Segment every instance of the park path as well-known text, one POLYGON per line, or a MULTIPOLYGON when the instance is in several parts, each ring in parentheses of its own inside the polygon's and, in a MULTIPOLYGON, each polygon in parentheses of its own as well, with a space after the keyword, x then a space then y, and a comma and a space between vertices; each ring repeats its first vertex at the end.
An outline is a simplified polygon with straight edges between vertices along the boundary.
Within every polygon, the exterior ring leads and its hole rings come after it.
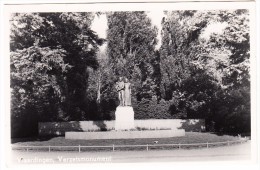
POLYGON ((82 153, 74 152, 30 152, 12 151, 12 156, 11 161, 18 164, 27 162, 33 160, 37 163, 41 161, 50 160, 46 163, 79 163, 112 162, 116 163, 121 162, 157 162, 194 161, 217 161, 240 160, 250 160, 251 152, 251 145, 249 140, 248 142, 241 144, 220 147, 210 148, 193 149, 187 150, 183 149, 177 150, 160 150, 138 151, 126 151, 104 152, 80 152, 82 153))

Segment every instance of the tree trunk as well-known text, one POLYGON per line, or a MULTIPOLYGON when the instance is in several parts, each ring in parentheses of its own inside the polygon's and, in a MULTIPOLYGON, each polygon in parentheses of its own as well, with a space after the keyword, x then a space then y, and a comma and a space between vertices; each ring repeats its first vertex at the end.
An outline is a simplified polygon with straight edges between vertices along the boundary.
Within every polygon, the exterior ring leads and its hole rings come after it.
POLYGON ((100 104, 101 98, 101 81, 100 77, 98 78, 97 87, 98 85, 97 90, 97 103, 100 104))

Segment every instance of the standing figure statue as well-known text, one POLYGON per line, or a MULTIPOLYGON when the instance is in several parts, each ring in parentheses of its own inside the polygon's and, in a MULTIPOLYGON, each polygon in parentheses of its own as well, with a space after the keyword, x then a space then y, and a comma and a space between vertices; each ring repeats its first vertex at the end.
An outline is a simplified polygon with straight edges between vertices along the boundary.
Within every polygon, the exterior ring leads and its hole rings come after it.
POLYGON ((127 78, 123 77, 119 77, 119 81, 117 82, 115 86, 119 96, 120 105, 116 108, 115 115, 115 130, 128 130, 135 129, 134 116, 134 111, 132 106, 131 105, 131 84, 127 78))
POLYGON ((127 78, 125 78, 125 80, 124 87, 125 85, 124 92, 125 98, 124 103, 125 101, 124 105, 127 106, 131 106, 131 84, 127 78))
POLYGON ((119 97, 118 95, 120 103, 119 106, 124 106, 125 100, 125 84, 122 77, 119 77, 119 80, 116 84, 116 89, 118 93, 119 97))

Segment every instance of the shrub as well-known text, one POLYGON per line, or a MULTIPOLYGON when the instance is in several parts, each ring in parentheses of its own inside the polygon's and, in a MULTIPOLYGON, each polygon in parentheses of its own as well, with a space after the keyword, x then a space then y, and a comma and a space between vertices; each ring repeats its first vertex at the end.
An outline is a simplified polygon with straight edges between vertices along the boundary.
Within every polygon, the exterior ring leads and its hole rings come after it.
POLYGON ((139 102, 135 100, 132 102, 135 114, 135 119, 172 119, 185 118, 186 116, 186 114, 181 111, 177 109, 176 102, 173 100, 165 101, 167 100, 162 99, 159 101, 158 102, 156 97, 152 97, 152 99, 151 100, 147 99, 143 99, 139 102))

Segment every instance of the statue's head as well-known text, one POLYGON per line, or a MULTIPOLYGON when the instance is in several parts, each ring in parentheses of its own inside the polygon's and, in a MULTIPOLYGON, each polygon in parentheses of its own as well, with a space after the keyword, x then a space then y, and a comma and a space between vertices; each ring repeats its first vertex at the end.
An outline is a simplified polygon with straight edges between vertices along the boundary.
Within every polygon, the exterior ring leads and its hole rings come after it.
POLYGON ((121 77, 119 77, 119 81, 122 81, 124 79, 121 77))

